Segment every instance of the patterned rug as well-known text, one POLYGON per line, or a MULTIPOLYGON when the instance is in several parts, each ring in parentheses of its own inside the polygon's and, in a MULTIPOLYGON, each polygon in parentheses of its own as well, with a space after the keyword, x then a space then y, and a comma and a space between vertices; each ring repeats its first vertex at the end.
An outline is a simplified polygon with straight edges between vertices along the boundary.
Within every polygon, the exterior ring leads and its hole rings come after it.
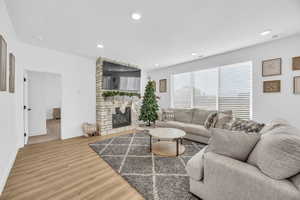
POLYGON ((149 135, 145 132, 140 132, 132 134, 120 136, 109 139, 91 144, 89 146, 116 171, 132 185, 146 200, 197 200, 199 199, 190 193, 189 192, 189 180, 185 168, 187 161, 204 147, 205 145, 187 140, 182 141, 185 148, 185 153, 178 157, 159 157, 149 152, 149 135))

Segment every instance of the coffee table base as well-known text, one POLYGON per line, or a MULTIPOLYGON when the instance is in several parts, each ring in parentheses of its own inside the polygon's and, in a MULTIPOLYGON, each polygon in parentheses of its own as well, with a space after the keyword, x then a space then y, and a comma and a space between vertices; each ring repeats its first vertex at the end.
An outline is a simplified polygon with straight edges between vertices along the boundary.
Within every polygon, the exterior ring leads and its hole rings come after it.
POLYGON ((179 145, 178 151, 178 155, 177 155, 177 151, 176 142, 168 141, 158 141, 160 142, 153 143, 152 148, 152 152, 157 155, 168 157, 175 157, 185 152, 185 147, 183 145, 179 144, 178 147, 179 145))

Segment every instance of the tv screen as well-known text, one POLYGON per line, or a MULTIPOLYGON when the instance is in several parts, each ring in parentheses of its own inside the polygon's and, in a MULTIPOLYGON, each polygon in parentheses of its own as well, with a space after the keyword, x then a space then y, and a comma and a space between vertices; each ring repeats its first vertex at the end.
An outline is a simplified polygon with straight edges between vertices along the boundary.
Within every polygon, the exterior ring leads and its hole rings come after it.
POLYGON ((115 90, 133 92, 138 92, 140 91, 140 87, 141 71, 140 69, 123 65, 118 64, 110 62, 104 61, 103 64, 103 81, 102 88, 105 90, 115 90))

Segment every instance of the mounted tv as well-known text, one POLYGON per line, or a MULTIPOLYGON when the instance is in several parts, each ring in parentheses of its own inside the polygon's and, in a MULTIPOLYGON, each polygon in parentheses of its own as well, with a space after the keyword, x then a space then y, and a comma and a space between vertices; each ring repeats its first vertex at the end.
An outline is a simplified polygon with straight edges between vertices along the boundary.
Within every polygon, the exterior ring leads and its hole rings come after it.
POLYGON ((116 90, 121 91, 136 92, 140 92, 141 73, 140 69, 123 65, 106 61, 104 61, 103 64, 103 71, 102 88, 105 90, 116 90))

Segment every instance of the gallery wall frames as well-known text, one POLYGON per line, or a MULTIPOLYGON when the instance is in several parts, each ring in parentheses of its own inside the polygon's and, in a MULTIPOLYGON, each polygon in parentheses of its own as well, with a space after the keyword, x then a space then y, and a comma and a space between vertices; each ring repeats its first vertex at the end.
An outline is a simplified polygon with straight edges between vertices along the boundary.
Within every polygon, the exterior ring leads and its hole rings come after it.
POLYGON ((270 81, 264 81, 263 84, 263 92, 266 93, 277 93, 281 92, 281 80, 274 80, 270 81))
POLYGON ((292 60, 292 69, 295 70, 300 70, 300 56, 298 57, 293 57, 292 60))
POLYGON ((163 79, 159 80, 159 92, 163 93, 167 92, 167 79, 163 79))
POLYGON ((262 75, 263 77, 272 76, 281 75, 282 73, 282 60, 281 58, 278 58, 274 59, 266 60, 262 61, 262 75))
POLYGON ((11 52, 9 55, 9 91, 10 93, 14 93, 15 91, 15 57, 11 52))
POLYGON ((0 91, 6 91, 7 89, 7 56, 7 44, 1 34, 0 37, 0 91))
POLYGON ((295 78, 294 76, 294 85, 293 83, 294 87, 294 94, 300 94, 300 76, 296 76, 295 78))

